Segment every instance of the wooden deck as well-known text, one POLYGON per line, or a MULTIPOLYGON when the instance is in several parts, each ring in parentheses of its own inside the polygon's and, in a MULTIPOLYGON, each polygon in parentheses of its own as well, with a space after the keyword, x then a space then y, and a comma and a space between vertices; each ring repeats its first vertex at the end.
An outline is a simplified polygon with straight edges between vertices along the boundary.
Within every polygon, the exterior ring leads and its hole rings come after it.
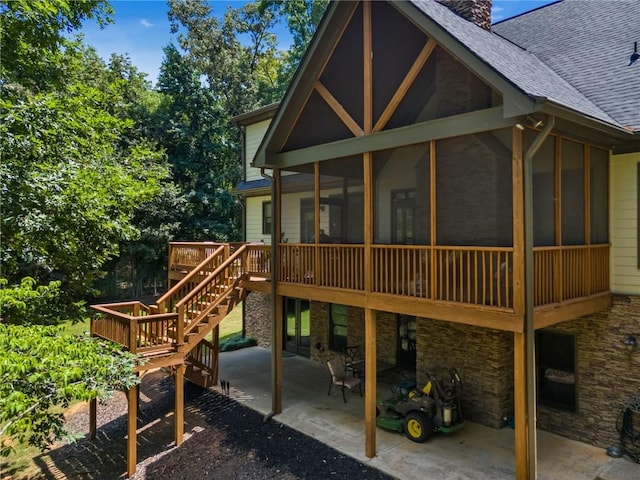
MULTIPOLYGON (((283 243, 277 245, 278 259, 277 282, 279 295, 371 308, 513 331, 520 331, 522 313, 518 311, 517 299, 521 286, 515 277, 514 249, 509 247, 417 246, 387 245, 372 245, 367 258, 364 245, 314 244, 297 244, 283 243), (365 285, 365 262, 370 264, 372 275, 371 285, 365 285)), ((583 245, 579 246, 541 247, 534 248, 534 296, 536 311, 536 324, 538 328, 603 309, 609 304, 609 245, 583 245)), ((271 246, 259 244, 247 244, 245 288, 268 293, 272 282, 262 281, 271 278, 271 246)), ((195 261, 211 250, 211 244, 172 244, 173 256, 181 260, 180 267, 186 271, 196 268, 195 261)), ((170 271, 177 271, 176 267, 170 266, 170 271)))

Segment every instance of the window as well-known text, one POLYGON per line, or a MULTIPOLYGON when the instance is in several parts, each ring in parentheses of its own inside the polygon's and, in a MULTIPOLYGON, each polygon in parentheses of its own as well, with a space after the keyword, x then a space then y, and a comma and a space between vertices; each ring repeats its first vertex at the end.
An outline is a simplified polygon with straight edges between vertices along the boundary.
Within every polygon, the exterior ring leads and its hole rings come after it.
POLYGON ((347 346, 348 308, 344 305, 334 304, 329 304, 329 321, 330 325, 329 340, 329 348, 334 351, 338 351, 342 352, 347 346))
POLYGON ((270 201, 266 201, 262 203, 262 235, 271 235, 272 218, 272 205, 270 201))
POLYGON ((573 412, 577 411, 576 388, 577 373, 576 368, 576 350, 575 335, 545 331, 537 331, 536 336, 537 390, 537 399, 539 404, 573 412))

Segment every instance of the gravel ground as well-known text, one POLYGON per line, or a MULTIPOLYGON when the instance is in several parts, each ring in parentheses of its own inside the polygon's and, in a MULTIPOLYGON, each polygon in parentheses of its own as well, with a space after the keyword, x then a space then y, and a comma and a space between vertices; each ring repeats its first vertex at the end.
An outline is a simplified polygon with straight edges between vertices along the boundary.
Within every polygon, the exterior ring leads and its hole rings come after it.
MULTIPOLYGON (((294 480, 360 479, 379 480, 392 478, 305 435, 281 424, 275 418, 264 424, 261 414, 216 391, 205 390, 185 382, 185 438, 180 448, 173 445, 173 410, 174 391, 172 378, 159 372, 145 376, 141 388, 141 409, 138 419, 138 458, 137 471, 132 479, 229 479, 246 480, 271 479, 294 480)), ((85 436, 73 444, 63 445, 36 459, 43 472, 42 478, 67 479, 116 479, 125 477, 126 397, 119 392, 107 404, 98 406, 98 435, 94 443, 85 439, 88 428, 88 408, 84 404, 68 415, 68 424, 71 429, 85 436)))

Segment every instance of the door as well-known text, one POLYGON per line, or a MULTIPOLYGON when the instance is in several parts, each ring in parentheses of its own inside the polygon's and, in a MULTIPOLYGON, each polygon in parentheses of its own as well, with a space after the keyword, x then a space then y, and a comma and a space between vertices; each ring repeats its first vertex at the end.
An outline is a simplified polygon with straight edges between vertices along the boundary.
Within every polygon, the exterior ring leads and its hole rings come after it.
POLYGON ((285 298, 284 313, 284 347, 285 351, 310 358, 310 305, 308 300, 297 299, 293 298, 285 298))
POLYGON ((391 197, 392 205, 391 209, 392 217, 392 243, 398 245, 414 245, 415 217, 415 205, 416 193, 415 189, 406 189, 404 190, 396 190, 391 192, 391 197))
POLYGON ((400 315, 398 317, 398 341, 397 356, 398 366, 414 369, 416 365, 416 316, 400 315))

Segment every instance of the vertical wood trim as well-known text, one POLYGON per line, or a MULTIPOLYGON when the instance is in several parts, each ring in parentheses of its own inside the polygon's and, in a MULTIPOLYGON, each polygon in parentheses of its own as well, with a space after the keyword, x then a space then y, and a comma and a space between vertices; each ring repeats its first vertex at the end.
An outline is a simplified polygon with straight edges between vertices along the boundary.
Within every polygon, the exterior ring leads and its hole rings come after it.
POLYGON ((430 254, 431 254, 429 266, 430 272, 430 298, 435 301, 436 297, 436 250, 434 249, 437 239, 437 204, 436 177, 437 173, 436 164, 436 140, 429 141, 430 161, 430 230, 431 234, 430 243, 430 254))
MULTIPOLYGON (((555 137, 554 165, 555 169, 555 214, 556 246, 562 246, 562 165, 561 158, 562 150, 561 146, 563 139, 560 135, 555 137)), ((563 301, 563 253, 561 248, 554 253, 554 284, 555 286, 554 299, 557 303, 563 301)))
POLYGON ((130 477, 135 474, 137 462, 137 450, 136 446, 137 438, 137 404, 139 384, 127 390, 128 413, 127 416, 127 475, 130 477))
POLYGON ((364 256, 365 260, 364 265, 364 279, 365 283, 364 288, 366 294, 370 293, 372 289, 372 273, 373 265, 372 250, 371 246, 373 241, 373 185, 372 160, 372 152, 365 152, 363 155, 364 181, 364 256))
POLYGON ((376 382, 377 376, 376 367, 376 357, 377 359, 376 344, 376 311, 368 308, 365 311, 365 427, 366 431, 365 446, 365 455, 370 458, 375 457, 376 451, 376 393, 377 387, 376 382))
POLYGON ((523 132, 519 129, 514 127, 512 130, 512 161, 513 231, 513 261, 512 265, 513 271, 512 279, 513 303, 515 313, 520 316, 524 316, 525 311, 524 290, 524 250, 525 246, 524 233, 524 190, 523 177, 524 173, 523 166, 523 132))
MULTIPOLYGON (((319 286, 322 273, 320 263, 320 254, 319 249, 320 239, 319 234, 320 236, 320 163, 316 161, 314 164, 314 241, 315 245, 314 246, 314 283, 319 286)), ((304 272, 300 272, 301 275, 304 272)))
POLYGON ((514 332, 514 409, 515 431, 515 454, 516 480, 528 480, 529 461, 528 456, 528 438, 527 425, 526 402, 526 374, 525 367, 526 363, 525 354, 525 333, 514 332))
POLYGON ((174 437, 176 446, 180 446, 183 440, 184 428, 184 373, 185 365, 177 365, 175 368, 174 385, 175 389, 174 422, 174 437))
POLYGON ((272 342, 273 346, 272 359, 272 413, 277 414, 282 413, 282 361, 283 339, 283 305, 284 297, 276 294, 275 303, 273 325, 273 337, 272 342))
POLYGON ((96 398, 89 400, 89 440, 95 440, 97 431, 97 399, 96 398))
POLYGON ((371 133, 373 128, 372 107, 372 60, 373 62, 372 39, 371 12, 371 4, 370 0, 365 0, 363 4, 363 68, 364 72, 363 76, 364 82, 363 88, 364 96, 364 133, 371 133))
POLYGON ((584 278, 586 283, 585 286, 585 292, 587 296, 591 294, 592 277, 591 262, 592 253, 591 244, 591 188, 590 181, 591 177, 590 172, 590 144, 583 144, 583 152, 584 160, 583 159, 584 174, 584 244, 588 246, 586 250, 585 267, 584 278))

